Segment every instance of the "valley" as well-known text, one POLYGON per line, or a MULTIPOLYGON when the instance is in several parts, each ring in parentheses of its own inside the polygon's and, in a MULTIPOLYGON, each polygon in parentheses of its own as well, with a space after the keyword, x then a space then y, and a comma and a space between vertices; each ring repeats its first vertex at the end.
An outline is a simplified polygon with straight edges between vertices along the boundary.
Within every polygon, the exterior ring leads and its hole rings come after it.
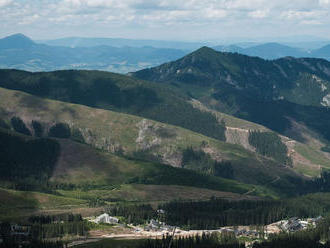
MULTIPOLYGON (((328 144, 327 124, 330 120, 328 108, 320 102, 326 93, 329 78, 327 74, 328 62, 317 60, 298 59, 294 61, 282 60, 272 62, 236 54, 220 53, 208 48, 202 48, 179 60, 154 68, 124 75, 100 71, 70 70, 47 72, 34 72, 0 69, 0 199, 0 220, 3 225, 12 222, 32 228, 35 238, 47 242, 55 239, 71 246, 86 247, 115 241, 102 238, 124 238, 123 244, 132 238, 147 239, 155 233, 136 233, 132 227, 145 228, 152 219, 177 227, 181 233, 175 240, 189 236, 205 235, 205 240, 216 238, 222 240, 227 235, 220 231, 242 225, 256 233, 261 228, 276 222, 294 217, 306 219, 329 215, 330 156, 327 150, 328 144), (91 224, 88 220, 103 213, 111 214, 120 220, 118 225, 91 224), (296 89, 298 82, 313 86, 307 98, 296 89), (164 217, 157 214, 159 209, 166 209, 164 217), (288 77, 284 76, 292 67, 296 68, 288 77), (289 87, 282 82, 296 82, 289 87), (279 94, 286 95, 286 99, 278 99, 279 94), (85 244, 84 239, 95 241, 85 244)), ((245 236, 238 238, 229 234, 231 242, 245 244, 245 236)), ((258 232, 258 242, 267 242, 258 232)), ((151 242, 168 242, 159 238, 151 242)), ((324 217, 324 226, 329 222, 324 217)))

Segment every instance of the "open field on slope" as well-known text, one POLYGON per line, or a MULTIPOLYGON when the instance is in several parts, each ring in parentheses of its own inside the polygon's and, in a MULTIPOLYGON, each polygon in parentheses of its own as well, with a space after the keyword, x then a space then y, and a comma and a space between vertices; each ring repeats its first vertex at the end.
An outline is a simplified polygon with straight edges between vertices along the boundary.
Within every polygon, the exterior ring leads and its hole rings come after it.
MULTIPOLYGON (((82 134, 86 143, 95 148, 112 152, 122 152, 127 155, 134 156, 137 151, 147 152, 156 161, 178 167, 181 167, 182 151, 190 146, 202 150, 211 155, 212 158, 219 161, 223 160, 227 160, 231 161, 237 178, 243 182, 251 184, 258 184, 262 185, 275 179, 276 175, 280 174, 282 179, 287 174, 293 174, 289 170, 284 168, 272 161, 245 149, 241 146, 227 143, 219 141, 185 129, 131 115, 87 107, 85 106, 44 99, 29 95, 21 92, 3 89, 0 89, 0 96, 2 100, 0 104, 0 118, 8 120, 14 116, 19 116, 32 131, 31 124, 32 120, 37 120, 45 126, 46 130, 55 123, 62 122, 67 123, 72 129, 79 130, 82 134)), ((89 161, 89 157, 88 153, 79 153, 73 150, 72 152, 65 155, 70 159, 70 154, 77 154, 77 159, 82 163, 77 168, 75 178, 71 177, 72 180, 77 180, 90 172, 97 177, 96 170, 91 171, 83 165, 90 163, 85 163, 84 160, 89 161)), ((60 176, 55 173, 59 181, 67 175, 71 175, 68 170, 60 176)), ((70 145, 62 144, 67 148, 64 150, 70 150, 70 145)), ((131 163, 131 169, 135 164, 131 163)), ((127 168, 127 174, 131 170, 127 168)), ((121 173, 114 173, 115 176, 121 173)))
POLYGON ((59 193, 64 196, 78 199, 89 200, 97 198, 106 201, 114 203, 118 201, 131 202, 164 202, 176 199, 187 200, 207 200, 214 196, 214 197, 232 200, 247 199, 253 199, 257 197, 252 196, 240 195, 235 193, 204 189, 192 187, 169 185, 156 185, 128 184, 118 186, 112 190, 100 189, 91 190, 87 191, 79 190, 70 191, 66 190, 58 190, 59 193))
POLYGON ((67 123, 73 128, 79 129, 82 133, 86 142, 98 148, 113 151, 119 146, 126 151, 131 152, 141 148, 146 148, 154 143, 154 145, 167 146, 169 149, 173 147, 197 146, 203 142, 211 142, 216 143, 223 148, 224 151, 232 149, 232 145, 217 141, 212 139, 185 129, 141 118, 136 116, 99 109, 92 108, 81 105, 67 103, 39 98, 20 92, 0 88, 1 103, 0 108, 2 111, 1 117, 5 118, 9 118, 13 116, 19 116, 29 125, 33 119, 50 125, 56 122, 63 122, 67 123), (160 132, 164 131, 164 134, 160 134, 156 131, 160 132), (160 141, 154 141, 156 137, 160 141), (169 129, 169 133, 165 133, 169 129))
POLYGON ((36 213, 39 211, 53 209, 62 209, 66 211, 70 211, 71 209, 76 208, 87 207, 87 201, 83 200, 60 196, 36 192, 19 191, 4 189, 0 189, 0 219, 14 219, 31 214, 36 213))
POLYGON ((153 204, 175 200, 207 200, 213 197, 233 200, 252 199, 257 199, 253 196, 248 196, 227 192, 190 187, 170 185, 134 185, 121 185, 114 189, 74 190, 57 190, 57 195, 37 192, 23 191, 19 191, 0 188, 0 220, 19 220, 33 214, 35 215, 42 214, 75 213, 80 213, 84 216, 88 216, 102 212, 103 208, 110 204, 114 204, 122 202, 129 203, 149 203, 153 204), (89 203, 96 198, 103 201, 102 206, 90 206, 89 203))
POLYGON ((216 116, 219 122, 220 121, 224 121, 226 125, 226 127, 237 128, 245 130, 254 130, 265 131, 269 131, 269 129, 263 126, 246 120, 240 119, 235 117, 209 108, 199 101, 195 99, 194 99, 189 102, 195 107, 203 111, 209 112, 216 116))
MULTIPOLYGON (((307 144, 304 144, 286 137, 282 136, 284 142, 288 148, 290 156, 293 162, 293 170, 300 174, 310 177, 314 177, 319 176, 322 168, 330 168, 330 160, 320 149, 324 144, 316 138, 318 136, 303 125, 293 122, 293 125, 296 132, 298 128, 302 132, 307 144)), ((271 130, 261 125, 241 119, 210 109, 197 100, 192 100, 191 102, 193 106, 204 111, 210 112, 216 116, 219 121, 224 121, 226 124, 226 141, 235 144, 239 144, 245 148, 253 151, 256 149, 248 143, 248 132, 257 130, 263 132, 270 132, 271 130)))

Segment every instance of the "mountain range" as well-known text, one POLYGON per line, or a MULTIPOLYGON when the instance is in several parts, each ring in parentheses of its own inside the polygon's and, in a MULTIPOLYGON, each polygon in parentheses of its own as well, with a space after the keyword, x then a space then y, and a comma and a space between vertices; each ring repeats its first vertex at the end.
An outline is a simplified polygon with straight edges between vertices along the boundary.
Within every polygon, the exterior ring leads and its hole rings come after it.
MULTIPOLYGON (((289 56, 294 57, 315 57, 330 60, 329 46, 326 42, 322 42, 316 47, 311 48, 300 44, 290 43, 278 43, 274 42, 268 43, 236 43, 224 45, 213 46, 214 49, 223 52, 239 53, 251 56, 255 56, 266 59, 276 59, 289 56)), ((45 44, 53 46, 78 47, 112 46, 117 47, 123 47, 127 46, 132 47, 143 47, 148 46, 158 48, 169 48, 182 50, 186 52, 195 50, 203 46, 212 46, 212 44, 207 42, 180 42, 170 41, 138 40, 106 38, 85 38, 73 37, 71 38, 65 38, 53 40, 39 41, 37 43, 45 44)))
POLYGON ((324 139, 329 140, 328 126, 329 116, 328 104, 330 76, 329 72, 330 64, 327 60, 302 58, 295 59, 291 57, 270 61, 244 55, 218 52, 205 46, 177 61, 165 64, 155 68, 147 69, 132 74, 141 79, 170 84, 184 91, 192 97, 199 100, 211 108, 254 122, 264 125, 285 135, 293 135, 293 120, 298 123, 302 123, 320 134, 324 139))
POLYGON ((278 43, 265 43, 257 45, 250 46, 243 48, 237 45, 223 46, 217 46, 213 47, 216 51, 227 52, 238 53, 250 56, 256 56, 265 59, 271 60, 286 57, 292 57, 301 58, 305 57, 314 58, 321 58, 325 59, 330 60, 330 56, 329 45, 324 46, 320 48, 314 49, 308 49, 293 47, 285 45, 278 43))
MULTIPOLYGON (((206 44, 200 43, 162 41, 97 38, 65 38, 57 40, 43 41, 36 42, 27 37, 22 34, 17 34, 0 39, 0 68, 8 68, 32 71, 47 71, 71 69, 82 69, 110 71, 120 73, 125 73, 147 68, 154 67, 164 63, 178 59, 192 51, 206 44)), ((303 57, 309 57, 322 58, 330 60, 330 51, 329 46, 325 46, 318 49, 305 49, 292 47, 276 43, 265 43, 256 45, 252 44, 245 46, 235 45, 215 46, 214 49, 223 52, 239 53, 251 56, 255 56, 270 60, 289 56, 298 58, 303 57)))
POLYGON ((0 40, 0 68, 13 68, 34 71, 46 71, 66 69, 93 69, 118 72, 125 73, 129 71, 136 70, 157 65, 172 60, 176 59, 186 54, 183 50, 166 48, 140 47, 114 47, 102 45, 93 47, 78 47, 74 48, 61 46, 51 46, 36 43, 27 37, 21 34, 11 36, 7 37, 0 40))
MULTIPOLYGON (((13 203, 13 209, 21 209, 19 214, 26 215, 40 211, 58 211, 67 201, 71 203, 66 211, 77 209, 88 211, 97 211, 92 204, 101 201, 103 207, 119 202, 149 202, 170 201, 178 198, 196 200, 212 196, 239 199, 295 197, 305 194, 329 190, 324 171, 330 168, 330 133, 328 128, 330 123, 330 62, 324 59, 288 57, 274 60, 266 60, 236 53, 220 52, 208 47, 203 47, 177 60, 126 75, 92 70, 67 70, 48 72, 31 72, 14 69, 0 69, 0 195, 13 203), (32 207, 30 200, 32 196, 36 201, 32 207), (28 192, 24 197, 22 190, 28 192), (56 203, 52 208, 51 201, 56 203)), ((8 46, 15 46, 23 51, 51 47, 37 44, 23 36, 19 37, 25 48, 12 37, 0 41, 0 50, 9 51, 8 46)), ((0 203, 0 219, 9 218, 7 205, 0 203)), ((56 49, 73 49, 61 47, 56 49)))

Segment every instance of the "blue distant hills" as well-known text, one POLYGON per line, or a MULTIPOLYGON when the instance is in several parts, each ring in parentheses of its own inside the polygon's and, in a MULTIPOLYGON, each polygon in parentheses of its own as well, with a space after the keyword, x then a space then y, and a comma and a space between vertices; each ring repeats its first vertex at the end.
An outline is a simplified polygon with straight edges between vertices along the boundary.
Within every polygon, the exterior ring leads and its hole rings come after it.
MULTIPOLYGON (((32 71, 48 71, 68 69, 87 69, 100 70, 124 73, 152 67, 181 58, 190 52, 199 48, 205 45, 204 43, 192 42, 165 41, 149 40, 135 40, 115 38, 77 38, 77 37, 35 42, 28 37, 22 34, 16 34, 0 39, 0 68, 10 68, 27 70, 32 71)), ((270 60, 277 59, 283 57, 307 57, 322 58, 330 61, 330 44, 314 50, 294 47, 278 43, 266 43, 245 47, 238 45, 213 46, 213 49, 223 52, 238 53, 270 60)))

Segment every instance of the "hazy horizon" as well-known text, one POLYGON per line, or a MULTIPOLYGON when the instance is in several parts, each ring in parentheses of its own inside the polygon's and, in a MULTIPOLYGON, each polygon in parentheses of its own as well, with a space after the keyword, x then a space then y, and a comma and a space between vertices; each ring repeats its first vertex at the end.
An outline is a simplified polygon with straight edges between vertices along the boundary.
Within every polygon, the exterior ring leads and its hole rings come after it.
POLYGON ((206 42, 258 42, 273 41, 298 42, 330 40, 330 35, 328 31, 330 23, 329 11, 330 7, 330 0, 294 0, 290 2, 279 0, 274 3, 264 0, 206 0, 202 1, 188 0, 183 3, 172 0, 41 0, 0 0, 0 36, 4 37, 16 33, 22 33, 36 40, 56 39, 66 37, 96 37, 137 39, 206 42))

